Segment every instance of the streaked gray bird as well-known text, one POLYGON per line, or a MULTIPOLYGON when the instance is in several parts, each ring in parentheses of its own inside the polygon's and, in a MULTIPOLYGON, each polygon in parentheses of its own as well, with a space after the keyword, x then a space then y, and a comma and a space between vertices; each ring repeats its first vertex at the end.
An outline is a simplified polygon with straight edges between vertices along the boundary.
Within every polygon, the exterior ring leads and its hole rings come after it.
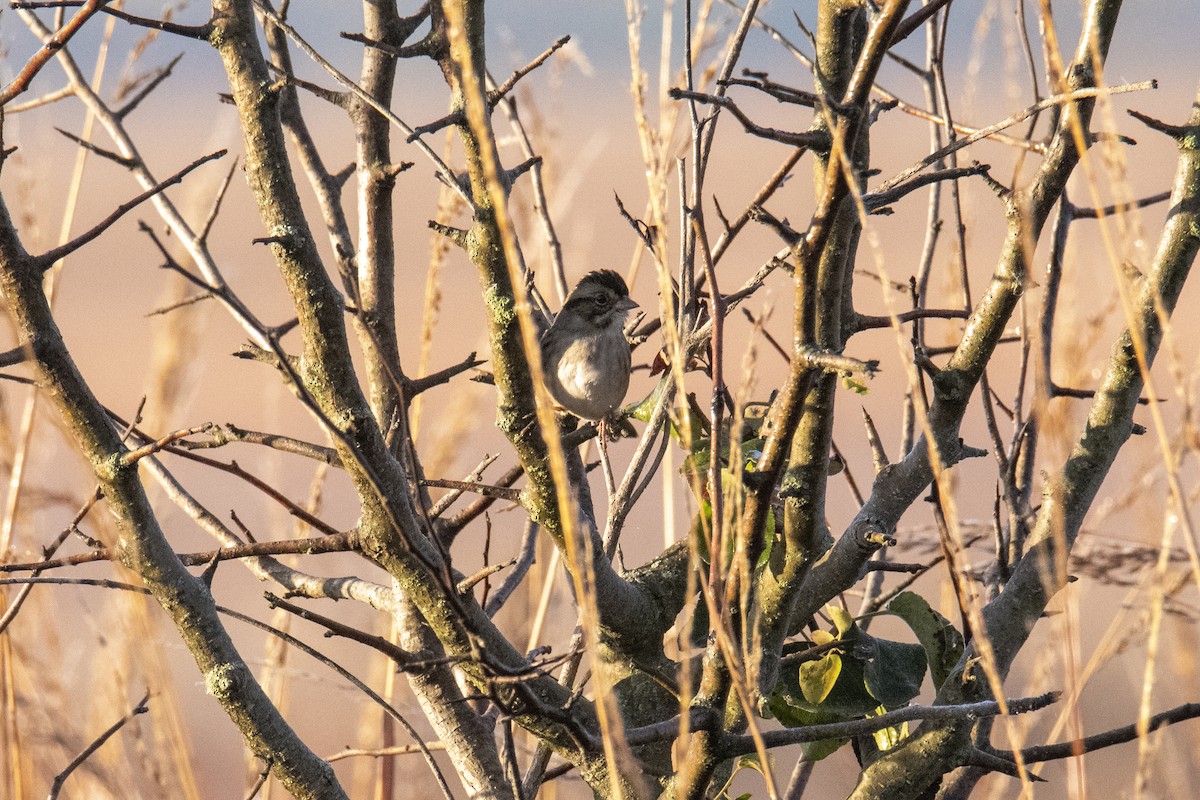
POLYGON ((610 270, 598 270, 589 273, 577 284, 541 341, 543 368, 547 389, 555 402, 571 413, 584 420, 603 421, 620 406, 628 389, 631 367, 630 348, 623 331, 627 314, 638 305, 630 299, 627 285, 619 274, 610 270))

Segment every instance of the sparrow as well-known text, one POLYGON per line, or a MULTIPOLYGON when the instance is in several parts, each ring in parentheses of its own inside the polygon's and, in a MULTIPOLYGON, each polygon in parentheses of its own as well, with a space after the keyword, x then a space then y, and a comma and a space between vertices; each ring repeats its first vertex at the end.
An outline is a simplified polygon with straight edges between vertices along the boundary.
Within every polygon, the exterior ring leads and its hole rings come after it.
POLYGON ((631 366, 630 348, 624 334, 626 315, 638 305, 630 299, 627 285, 619 274, 610 270, 598 270, 589 273, 579 282, 567 298, 562 309, 541 339, 541 352, 546 386, 553 400, 568 412, 584 420, 603 421, 621 406, 628 388, 631 366))

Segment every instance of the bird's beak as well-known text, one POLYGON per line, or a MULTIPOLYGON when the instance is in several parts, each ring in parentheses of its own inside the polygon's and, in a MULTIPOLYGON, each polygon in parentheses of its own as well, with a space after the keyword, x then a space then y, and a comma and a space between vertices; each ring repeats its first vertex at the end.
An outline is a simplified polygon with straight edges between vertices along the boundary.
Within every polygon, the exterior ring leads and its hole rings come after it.
POLYGON ((617 304, 617 309, 622 312, 628 312, 639 307, 639 305, 630 298, 626 297, 619 300, 617 304))

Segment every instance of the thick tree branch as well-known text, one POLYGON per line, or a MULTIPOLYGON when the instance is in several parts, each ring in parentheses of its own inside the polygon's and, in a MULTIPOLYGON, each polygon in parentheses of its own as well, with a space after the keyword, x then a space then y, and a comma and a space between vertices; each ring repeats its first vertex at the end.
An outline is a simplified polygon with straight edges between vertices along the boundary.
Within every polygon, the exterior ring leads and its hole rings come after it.
POLYGON ((216 616, 216 608, 206 586, 188 574, 168 544, 139 479, 136 466, 125 461, 126 449, 104 410, 80 374, 62 340, 43 291, 41 266, 26 254, 18 239, 6 207, 0 202, 0 287, 16 321, 20 343, 29 348, 39 384, 53 401, 82 454, 88 459, 119 528, 119 545, 122 562, 143 579, 152 594, 174 622, 205 679, 208 688, 242 732, 248 746, 262 758, 273 760, 274 771, 281 782, 298 797, 344 798, 330 767, 308 749, 269 701, 216 616))

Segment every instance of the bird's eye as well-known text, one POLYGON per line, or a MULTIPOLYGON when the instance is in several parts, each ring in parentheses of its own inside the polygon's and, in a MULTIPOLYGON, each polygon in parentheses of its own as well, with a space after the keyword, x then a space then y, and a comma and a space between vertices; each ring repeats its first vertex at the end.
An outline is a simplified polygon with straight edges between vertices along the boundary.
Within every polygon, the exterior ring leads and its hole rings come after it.
POLYGON ((607 294, 601 294, 594 297, 593 301, 598 308, 603 308, 608 306, 611 301, 607 294))

